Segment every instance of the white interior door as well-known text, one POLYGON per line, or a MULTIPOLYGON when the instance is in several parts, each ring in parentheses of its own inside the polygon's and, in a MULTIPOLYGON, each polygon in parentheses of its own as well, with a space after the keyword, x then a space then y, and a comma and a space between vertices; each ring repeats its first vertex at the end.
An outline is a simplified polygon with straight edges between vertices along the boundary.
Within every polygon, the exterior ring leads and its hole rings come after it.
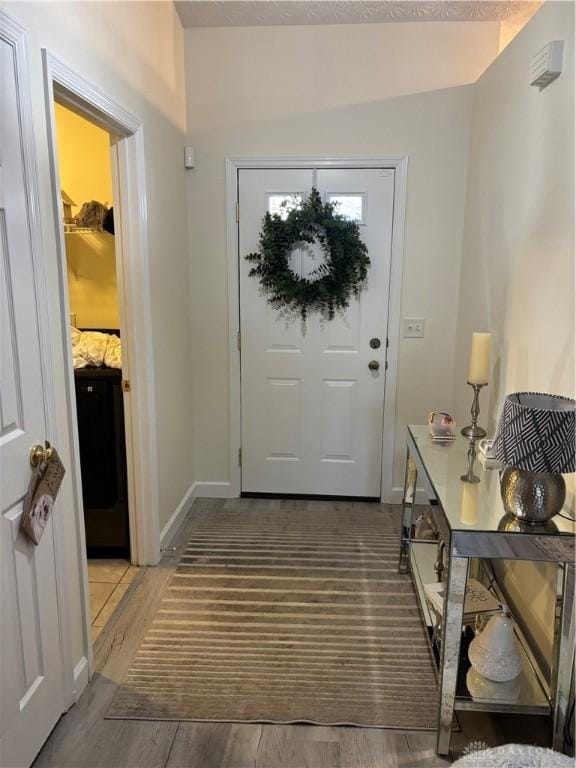
POLYGON ((24 172, 24 147, 20 121, 23 117, 18 96, 14 46, 0 35, 1 57, 1 90, 0 201, 1 335, 0 450, 2 479, 0 534, 1 571, 0 662, 0 765, 19 768, 30 764, 63 711, 61 655, 56 584, 53 525, 50 520, 38 547, 34 546, 19 531, 23 503, 30 477, 29 451, 33 443, 44 443, 46 427, 43 373, 41 364, 39 322, 35 274, 30 234, 30 211, 24 172))
MULTIPOLYGON (((392 233, 394 171, 390 169, 240 169, 239 174, 239 247, 241 354, 242 466, 242 492, 380 497, 381 486, 382 436, 389 282, 392 233), (371 260, 366 287, 358 299, 353 298, 345 313, 328 322, 311 313, 304 325, 299 319, 286 320, 261 293, 257 277, 249 277, 250 265, 243 257, 257 249, 262 220, 266 211, 275 211, 282 200, 293 195, 306 195, 314 185, 324 198, 338 203, 341 212, 357 219, 371 260), (372 372, 368 366, 374 360, 380 369, 372 372)), ((319 247, 293 253, 291 260, 294 271, 304 277, 313 270, 322 256, 319 247)))

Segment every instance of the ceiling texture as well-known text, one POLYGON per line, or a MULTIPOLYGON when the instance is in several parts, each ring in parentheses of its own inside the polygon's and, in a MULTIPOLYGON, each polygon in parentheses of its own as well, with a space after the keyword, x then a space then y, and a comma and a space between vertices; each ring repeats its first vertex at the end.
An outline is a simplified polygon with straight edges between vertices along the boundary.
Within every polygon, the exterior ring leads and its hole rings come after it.
POLYGON ((483 22, 498 21, 506 23, 529 18, 541 4, 541 0, 431 0, 427 2, 419 2, 415 0, 176 0, 175 4, 182 23, 184 27, 210 27, 353 24, 407 22, 483 22))

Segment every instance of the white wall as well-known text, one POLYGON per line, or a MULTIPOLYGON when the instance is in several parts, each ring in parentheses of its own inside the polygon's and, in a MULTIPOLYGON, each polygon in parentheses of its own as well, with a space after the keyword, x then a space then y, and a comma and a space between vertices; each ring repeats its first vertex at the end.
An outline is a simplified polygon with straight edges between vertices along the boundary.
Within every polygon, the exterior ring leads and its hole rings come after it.
MULTIPOLYGON (((184 168, 181 160, 185 128, 183 42, 181 25, 171 3, 50 3, 5 3, 2 7, 27 29, 35 136, 37 148, 44 251, 47 258, 56 391, 58 396, 58 449, 67 465, 70 459, 64 403, 63 352, 60 345, 56 250, 53 226, 41 56, 41 47, 46 47, 143 121, 147 175, 153 335, 157 406, 160 513, 160 528, 169 517, 192 482, 191 430, 192 424, 189 295, 184 168)), ((81 661, 84 652, 81 633, 79 564, 72 555, 67 563, 71 619, 78 632, 73 639, 74 664, 81 661)), ((69 474, 61 491, 68 553, 76 552, 76 539, 69 474)))
POLYGON ((229 478, 229 379, 227 359, 228 332, 225 239, 225 157, 230 156, 409 156, 408 201, 402 315, 427 317, 426 339, 400 342, 395 485, 401 485, 405 423, 423 421, 429 409, 447 409, 451 402, 453 356, 472 91, 466 84, 474 82, 498 53, 499 24, 490 23, 409 24, 258 28, 210 28, 185 30, 188 135, 197 152, 197 167, 189 175, 189 206, 194 350, 198 362, 194 374, 196 478, 201 481, 226 482, 229 478))
MULTIPOLYGON (((458 315, 458 332, 454 387, 456 410, 461 420, 467 417, 471 396, 465 381, 471 331, 488 329, 493 335, 492 374, 489 387, 482 394, 482 421, 492 433, 504 396, 510 392, 524 389, 574 395, 574 9, 571 3, 548 1, 485 73, 476 85, 458 315), (542 92, 528 84, 529 59, 550 40, 565 39, 564 74, 542 92)), ((510 564, 505 582, 521 614, 527 616, 536 639, 546 655, 550 653, 554 604, 554 588, 550 567, 510 564)))

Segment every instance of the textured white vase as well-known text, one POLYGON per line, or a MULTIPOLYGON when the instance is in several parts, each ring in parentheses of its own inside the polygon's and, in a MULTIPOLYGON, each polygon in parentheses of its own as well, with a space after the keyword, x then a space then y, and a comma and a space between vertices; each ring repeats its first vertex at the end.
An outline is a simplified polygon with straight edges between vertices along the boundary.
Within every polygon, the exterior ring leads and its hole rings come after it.
POLYGON ((469 659, 473 668, 482 675, 492 681, 503 682, 515 679, 520 673, 522 669, 522 663, 514 634, 513 622, 505 605, 502 612, 491 618, 483 631, 471 642, 468 653, 469 659))
POLYGON ((466 683, 468 690, 474 701, 508 703, 513 703, 517 702, 520 696, 521 688, 521 682, 518 676, 511 681, 497 682, 488 679, 471 666, 466 675, 466 683))

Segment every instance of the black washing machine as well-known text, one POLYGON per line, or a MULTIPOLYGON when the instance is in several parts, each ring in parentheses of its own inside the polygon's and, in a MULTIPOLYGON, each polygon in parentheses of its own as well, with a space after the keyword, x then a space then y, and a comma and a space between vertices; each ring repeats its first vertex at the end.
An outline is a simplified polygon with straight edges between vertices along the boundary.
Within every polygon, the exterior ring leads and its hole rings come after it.
POLYGON ((75 369, 76 400, 87 551, 89 557, 130 557, 127 487, 126 454, 122 386, 122 374, 120 370, 102 367, 75 369))

